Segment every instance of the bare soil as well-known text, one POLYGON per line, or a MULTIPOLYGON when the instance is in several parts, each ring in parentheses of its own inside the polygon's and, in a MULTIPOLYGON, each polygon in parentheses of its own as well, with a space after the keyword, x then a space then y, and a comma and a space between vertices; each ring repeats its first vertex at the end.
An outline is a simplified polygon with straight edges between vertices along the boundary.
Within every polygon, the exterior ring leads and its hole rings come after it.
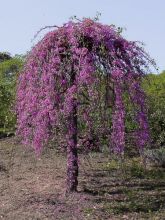
POLYGON ((65 184, 66 164, 66 159, 65 155, 50 147, 46 149, 40 157, 36 157, 32 149, 26 148, 18 143, 14 137, 6 138, 0 140, 0 220, 59 220, 86 220, 127 219, 165 219, 165 180, 163 170, 159 176, 153 172, 146 177, 136 175, 123 178, 121 169, 117 169, 115 164, 110 163, 109 157, 102 153, 94 153, 89 156, 80 155, 80 168, 78 193, 74 193, 70 195, 65 195, 66 182, 65 184))

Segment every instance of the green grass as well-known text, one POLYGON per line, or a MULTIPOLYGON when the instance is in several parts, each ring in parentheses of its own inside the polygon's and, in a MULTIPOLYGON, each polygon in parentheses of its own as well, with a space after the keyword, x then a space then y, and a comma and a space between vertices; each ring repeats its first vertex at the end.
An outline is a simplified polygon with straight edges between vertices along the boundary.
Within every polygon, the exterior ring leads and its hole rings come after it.
MULTIPOLYGON (((123 159, 122 163, 115 159, 96 165, 96 170, 97 174, 93 174, 92 178, 92 182, 87 188, 86 191, 92 195, 99 197, 98 202, 100 208, 105 215, 109 216, 113 216, 118 219, 122 219, 122 216, 127 215, 132 219, 149 219, 153 220, 158 219, 164 219, 165 207, 165 169, 157 167, 145 167, 142 162, 140 158, 123 159), (96 180, 101 182, 96 186, 91 187, 92 183, 94 183, 95 183, 93 176, 96 175, 96 180)), ((90 216, 94 216, 96 211, 91 209, 87 211, 89 211, 90 216)))

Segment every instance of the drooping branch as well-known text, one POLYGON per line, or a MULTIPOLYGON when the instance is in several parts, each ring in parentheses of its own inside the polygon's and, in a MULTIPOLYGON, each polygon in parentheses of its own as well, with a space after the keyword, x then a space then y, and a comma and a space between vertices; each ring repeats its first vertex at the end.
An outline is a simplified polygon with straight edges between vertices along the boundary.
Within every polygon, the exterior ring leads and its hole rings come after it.
POLYGON ((115 69, 112 71, 112 75, 114 82, 114 92, 115 96, 114 105, 113 115, 112 122, 112 141, 115 154, 116 153, 120 155, 121 155, 124 153, 125 141, 125 110, 123 100, 123 81, 124 77, 123 72, 119 69, 115 69))
MULTIPOLYGON (((148 137, 147 113, 145 105, 145 97, 138 81, 145 75, 149 65, 149 61, 152 65, 154 63, 147 54, 139 47, 137 43, 128 41, 122 37, 120 32, 113 26, 104 25, 90 19, 84 19, 76 22, 70 21, 62 26, 48 33, 32 50, 28 55, 24 69, 20 75, 18 82, 16 112, 17 110, 17 133, 25 144, 32 145, 37 153, 40 153, 42 148, 47 145, 50 140, 54 140, 55 136, 57 145, 62 143, 66 146, 68 158, 67 172, 68 174, 67 179, 68 191, 76 190, 77 186, 78 165, 77 146, 79 144, 78 135, 86 138, 86 140, 94 140, 94 137, 98 137, 97 144, 101 142, 102 137, 107 140, 111 137, 115 152, 121 155, 124 151, 125 145, 125 107, 123 99, 124 89, 128 89, 131 100, 135 107, 136 116, 135 120, 139 126, 137 133, 137 143, 142 150, 147 143, 148 137), (112 129, 112 134, 109 133, 112 129)), ((91 144, 84 141, 83 145, 89 148, 91 144)))

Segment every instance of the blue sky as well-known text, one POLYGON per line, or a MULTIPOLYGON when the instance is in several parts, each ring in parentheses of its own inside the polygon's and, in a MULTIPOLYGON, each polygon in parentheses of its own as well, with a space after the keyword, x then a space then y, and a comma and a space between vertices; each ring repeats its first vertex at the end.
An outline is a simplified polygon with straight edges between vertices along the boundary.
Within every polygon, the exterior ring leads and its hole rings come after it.
POLYGON ((0 26, 1 30, 0 35, 0 51, 5 51, 9 52, 13 55, 18 54, 24 54, 43 36, 44 32, 38 36, 37 40, 31 41, 38 30, 43 27, 49 25, 61 25, 67 22, 70 17, 75 15, 80 18, 85 17, 95 17, 97 11, 101 13, 100 22, 108 24, 114 24, 118 26, 126 28, 123 34, 128 40, 138 40, 144 42, 146 51, 156 60, 160 72, 165 69, 165 0, 80 0, 8 0, 0 0, 0 26))

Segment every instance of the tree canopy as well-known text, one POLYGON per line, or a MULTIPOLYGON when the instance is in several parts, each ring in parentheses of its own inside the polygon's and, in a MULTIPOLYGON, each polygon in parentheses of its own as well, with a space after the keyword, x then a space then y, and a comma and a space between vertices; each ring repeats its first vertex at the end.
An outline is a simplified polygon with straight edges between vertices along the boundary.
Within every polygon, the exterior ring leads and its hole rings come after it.
POLYGON ((124 99, 124 94, 127 93, 130 101, 133 106, 134 112, 132 120, 137 124, 137 128, 134 133, 134 137, 141 153, 149 140, 148 124, 146 115, 147 111, 145 103, 145 95, 141 85, 141 80, 147 71, 149 64, 154 63, 137 42, 128 41, 122 37, 120 31, 112 25, 104 25, 90 19, 85 19, 75 22, 71 21, 63 25, 48 33, 32 50, 28 56, 22 73, 19 78, 17 93, 18 134, 22 137, 23 143, 31 145, 35 148, 36 152, 40 152, 43 146, 47 144, 50 139, 61 137, 66 140, 68 168, 67 171, 67 181, 68 191, 73 191, 77 189, 78 161, 77 148, 79 144, 79 127, 85 127, 84 132, 89 136, 87 146, 90 147, 90 139, 94 131, 98 131, 95 136, 99 137, 102 133, 107 137, 110 148, 119 155, 123 155, 125 144, 125 119, 126 113, 124 99), (99 116, 99 121, 93 118, 94 115, 99 116), (107 123, 110 117, 112 123, 107 123), (105 101, 99 104, 101 99, 105 101))

